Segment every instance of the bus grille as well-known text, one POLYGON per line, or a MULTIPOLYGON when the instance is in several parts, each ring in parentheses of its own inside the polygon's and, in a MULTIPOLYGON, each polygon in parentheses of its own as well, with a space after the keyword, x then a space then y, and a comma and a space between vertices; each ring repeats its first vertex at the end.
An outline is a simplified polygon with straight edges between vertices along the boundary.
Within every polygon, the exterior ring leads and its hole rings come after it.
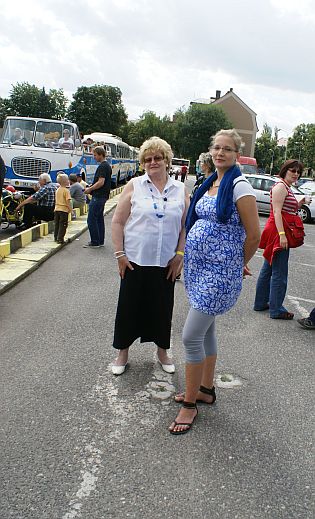
POLYGON ((12 167, 15 175, 20 176, 37 178, 43 173, 49 173, 50 171, 51 165, 49 161, 44 159, 33 158, 25 157, 17 157, 12 159, 12 167))

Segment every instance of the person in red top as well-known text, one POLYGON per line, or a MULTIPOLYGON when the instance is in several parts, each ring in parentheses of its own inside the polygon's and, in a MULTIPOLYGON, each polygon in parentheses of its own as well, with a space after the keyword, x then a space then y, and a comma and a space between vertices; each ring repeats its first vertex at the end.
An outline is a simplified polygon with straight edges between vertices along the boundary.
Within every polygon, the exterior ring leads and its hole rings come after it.
POLYGON ((186 165, 185 164, 181 166, 181 182, 183 182, 184 183, 187 176, 187 173, 188 169, 186 165))
POLYGON ((257 281, 254 308, 255 311, 269 310, 270 318, 289 320, 293 319, 294 314, 287 311, 283 304, 287 288, 289 248, 286 230, 289 223, 297 218, 298 210, 305 201, 304 197, 298 203, 290 187, 301 177, 303 169, 303 165, 300 161, 292 159, 285 162, 282 166, 279 173, 279 182, 275 184, 271 191, 271 212, 261 237, 259 248, 264 249, 263 255, 265 259, 257 281))

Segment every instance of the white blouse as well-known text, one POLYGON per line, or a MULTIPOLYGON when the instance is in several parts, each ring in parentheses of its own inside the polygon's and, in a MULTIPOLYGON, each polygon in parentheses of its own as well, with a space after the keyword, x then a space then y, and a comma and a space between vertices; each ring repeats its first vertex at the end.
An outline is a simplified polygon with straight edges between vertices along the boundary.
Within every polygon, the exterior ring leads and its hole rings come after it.
POLYGON ((182 226, 181 220, 185 210, 185 188, 183 183, 169 177, 166 186, 161 194, 150 180, 147 174, 136 178, 132 181, 134 190, 131 199, 131 212, 124 229, 124 249, 129 260, 141 266, 154 266, 165 267, 175 254, 182 226))

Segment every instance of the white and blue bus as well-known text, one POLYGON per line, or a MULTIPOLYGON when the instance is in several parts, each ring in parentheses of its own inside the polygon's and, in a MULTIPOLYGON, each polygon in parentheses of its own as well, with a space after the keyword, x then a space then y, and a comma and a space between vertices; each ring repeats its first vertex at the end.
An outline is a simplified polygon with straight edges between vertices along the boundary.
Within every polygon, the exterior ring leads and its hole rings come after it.
POLYGON ((61 171, 67 174, 74 173, 81 173, 83 177, 88 183, 92 182, 95 171, 98 165, 92 153, 86 153, 82 146, 77 125, 68 121, 52 120, 40 118, 18 117, 8 116, 5 121, 0 142, 0 153, 5 163, 6 169, 5 184, 10 184, 16 188, 25 190, 34 188, 38 181, 38 177, 43 173, 51 174, 52 182, 56 182, 57 173, 61 171))
POLYGON ((84 135, 84 141, 90 138, 93 142, 91 150, 92 151, 94 145, 101 145, 106 146, 107 153, 106 159, 111 166, 112 170, 112 184, 114 188, 120 183, 126 183, 126 181, 136 175, 138 168, 138 160, 139 152, 137 148, 133 148, 126 143, 118 136, 108 133, 95 132, 88 135, 84 135))

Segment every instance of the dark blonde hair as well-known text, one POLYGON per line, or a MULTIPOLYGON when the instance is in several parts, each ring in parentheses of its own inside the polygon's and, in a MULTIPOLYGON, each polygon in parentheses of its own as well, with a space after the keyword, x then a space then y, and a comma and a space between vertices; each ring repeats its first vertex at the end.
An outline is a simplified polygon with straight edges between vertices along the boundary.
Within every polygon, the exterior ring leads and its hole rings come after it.
POLYGON ((215 134, 211 139, 210 144, 210 148, 212 147, 216 138, 220 136, 225 136, 231 138, 233 141, 237 152, 241 152, 241 150, 244 144, 240 136, 236 130, 235 128, 231 129, 222 129, 215 134))

